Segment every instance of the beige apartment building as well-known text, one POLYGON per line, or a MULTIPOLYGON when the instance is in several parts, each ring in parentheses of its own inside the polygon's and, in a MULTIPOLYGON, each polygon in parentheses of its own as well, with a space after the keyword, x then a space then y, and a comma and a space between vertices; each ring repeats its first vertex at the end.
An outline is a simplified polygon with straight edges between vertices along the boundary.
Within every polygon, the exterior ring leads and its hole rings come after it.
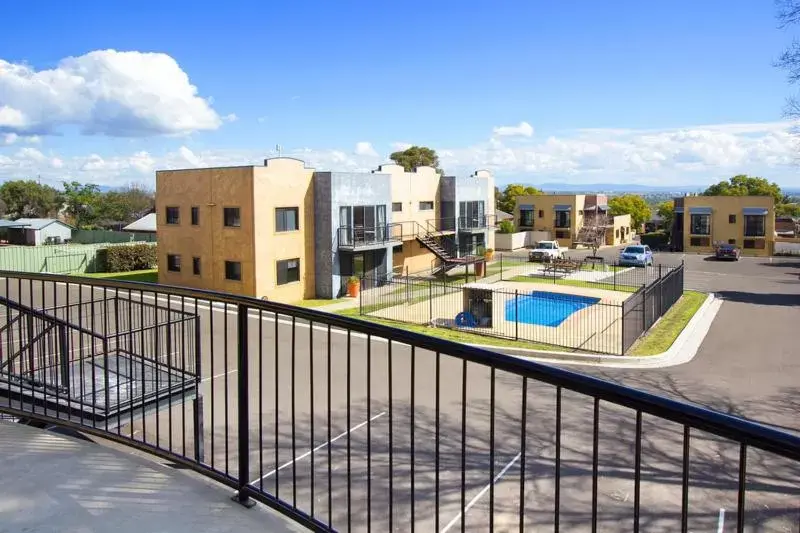
POLYGON ((158 171, 156 175, 156 208, 158 216, 159 283, 185 286, 267 298, 280 301, 296 301, 314 295, 313 189, 311 183, 314 171, 306 167, 302 161, 289 158, 266 159, 264 166, 251 166, 158 171))
POLYGON ((557 240, 562 247, 572 247, 591 240, 595 233, 599 233, 601 241, 608 245, 618 245, 630 242, 633 236, 629 214, 613 217, 608 214, 607 196, 603 195, 561 194, 520 195, 516 199, 514 215, 515 225, 518 231, 541 231, 550 233, 552 239, 557 240))
POLYGON ((674 198, 675 212, 671 237, 673 248, 677 251, 704 253, 712 253, 716 244, 734 244, 740 248, 743 255, 768 256, 773 253, 775 240, 775 213, 774 198, 770 196, 708 196, 695 195, 674 198))
POLYGON ((159 282, 253 296, 289 303, 312 297, 331 298, 343 295, 349 277, 361 277, 363 289, 371 288, 395 274, 429 273, 464 263, 466 256, 494 246, 494 188, 492 175, 483 170, 465 178, 442 176, 426 166, 407 173, 398 165, 385 165, 373 172, 319 172, 292 158, 283 157, 266 160, 263 166, 251 166, 157 171, 156 211, 159 248, 159 282))

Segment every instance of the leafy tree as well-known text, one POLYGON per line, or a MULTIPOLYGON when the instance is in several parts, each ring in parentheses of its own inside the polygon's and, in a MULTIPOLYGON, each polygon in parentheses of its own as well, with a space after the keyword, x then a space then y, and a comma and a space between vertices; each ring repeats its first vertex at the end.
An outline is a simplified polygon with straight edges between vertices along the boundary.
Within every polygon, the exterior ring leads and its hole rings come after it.
POLYGON ((65 209, 66 214, 70 217, 74 225, 79 228, 90 227, 96 220, 98 216, 98 204, 101 197, 98 186, 94 184, 82 184, 73 180, 73 182, 63 182, 64 189, 65 209))
POLYGON ((785 203, 780 205, 776 206, 776 214, 782 216, 800 217, 800 204, 792 203, 785 203))
POLYGON ((515 208, 516 200, 516 196, 533 195, 543 194, 542 191, 531 186, 526 186, 519 184, 508 184, 500 194, 497 204, 497 208, 508 213, 513 213, 515 208))
POLYGON ((47 218, 56 217, 63 204, 63 195, 56 189, 48 185, 43 185, 33 180, 14 180, 3 183, 0 187, 0 200, 5 204, 6 212, 11 218, 47 218))
POLYGON ((613 216, 629 214, 631 217, 633 227, 639 228, 643 224, 651 218, 651 211, 650 207, 641 195, 629 194, 611 197, 608 202, 609 210, 609 214, 613 216))
POLYGON ((675 213, 674 210, 674 200, 667 200, 659 203, 656 209, 657 214, 663 218, 664 224, 668 232, 672 225, 675 213))
POLYGON ((126 188, 118 191, 110 191, 104 194, 98 202, 97 222, 102 225, 110 225, 118 223, 130 223, 140 218, 152 210, 154 206, 154 196, 151 191, 139 185, 131 185, 126 188))
POLYGON ((769 182, 766 178, 754 177, 746 175, 736 175, 728 180, 720 182, 707 188, 702 195, 713 196, 772 196, 775 200, 776 204, 780 204, 784 202, 785 198, 780 188, 777 184, 769 182))
POLYGON ((439 159, 436 151, 430 148, 414 145, 405 150, 394 152, 390 155, 390 159, 397 164, 402 166, 406 172, 412 172, 416 167, 427 166, 435 168, 440 174, 444 172, 439 166, 439 159))

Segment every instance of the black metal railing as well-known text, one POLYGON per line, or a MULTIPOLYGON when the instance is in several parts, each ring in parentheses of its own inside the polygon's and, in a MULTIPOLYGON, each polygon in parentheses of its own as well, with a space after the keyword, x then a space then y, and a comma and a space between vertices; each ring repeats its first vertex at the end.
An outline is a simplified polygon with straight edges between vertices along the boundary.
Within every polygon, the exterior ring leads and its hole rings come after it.
MULTIPOLYGON (((232 295, 157 285, 6 272, 0 273, 1 323, 13 323, 0 333, 1 359, 9 352, 15 312, 62 307, 66 302, 130 301, 124 313, 139 311, 146 317, 139 328, 107 326, 134 340, 142 327, 156 327, 174 310, 193 316, 195 344, 178 345, 175 333, 169 334, 165 352, 154 335, 144 341, 170 362, 194 360, 193 394, 181 396, 164 391, 157 373, 149 380, 126 374, 125 365, 110 364, 119 354, 92 354, 91 359, 99 369, 85 386, 130 392, 131 409, 109 420, 70 403, 70 392, 57 397, 29 379, 0 385, 0 413, 77 429, 153 453, 232 487, 240 503, 262 502, 314 531, 488 531, 499 530, 716 531, 721 507, 728 510, 725 530, 797 530, 800 468, 800 438, 787 432, 565 370, 413 332, 322 312, 232 295), (150 303, 168 311, 150 313, 141 303, 150 303)), ((90 324, 103 336, 99 323, 123 314, 78 304, 68 319, 90 324)), ((88 366, 89 354, 79 350, 75 357, 88 366)), ((68 336, 65 342, 71 351, 81 339, 68 336)), ((139 346, 128 357, 146 359, 139 346)))
POLYGON ((458 226, 459 230, 478 230, 485 229, 494 225, 495 215, 477 215, 475 216, 463 216, 458 218, 458 226))
POLYGON ((443 217, 441 218, 426 219, 422 225, 422 228, 429 233, 445 232, 456 231, 456 217, 443 217))
POLYGON ((338 228, 338 244, 339 248, 354 248, 385 244, 396 242, 401 242, 403 238, 403 228, 402 223, 392 223, 388 224, 365 227, 366 226, 342 226, 338 228))
POLYGON ((624 353, 647 331, 676 303, 683 293, 684 287, 684 267, 669 270, 652 283, 642 287, 622 303, 622 348, 624 353))

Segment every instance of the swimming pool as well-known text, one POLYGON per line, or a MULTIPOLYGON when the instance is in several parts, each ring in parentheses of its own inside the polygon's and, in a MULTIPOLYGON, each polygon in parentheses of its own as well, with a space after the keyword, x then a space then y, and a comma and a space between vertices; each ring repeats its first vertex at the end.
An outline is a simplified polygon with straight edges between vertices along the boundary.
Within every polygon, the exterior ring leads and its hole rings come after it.
POLYGON ((519 314, 519 322, 524 323, 554 327, 559 325, 574 313, 597 303, 601 299, 590 297, 540 291, 536 291, 525 295, 519 295, 516 302, 514 298, 510 298, 506 303, 505 310, 505 319, 512 322, 517 320, 517 311, 519 314))

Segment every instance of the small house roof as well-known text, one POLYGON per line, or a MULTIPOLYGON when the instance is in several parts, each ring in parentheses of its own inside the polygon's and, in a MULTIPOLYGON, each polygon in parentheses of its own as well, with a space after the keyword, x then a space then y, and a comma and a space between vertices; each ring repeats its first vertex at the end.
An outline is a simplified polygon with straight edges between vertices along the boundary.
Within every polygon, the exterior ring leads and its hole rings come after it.
POLYGON ((45 218, 21 218, 14 221, 16 227, 25 227, 29 229, 40 230, 54 223, 57 223, 73 229, 71 226, 57 219, 45 218))
POLYGON ((155 233, 157 230, 157 213, 150 213, 122 228, 123 231, 132 232, 151 232, 155 233))

